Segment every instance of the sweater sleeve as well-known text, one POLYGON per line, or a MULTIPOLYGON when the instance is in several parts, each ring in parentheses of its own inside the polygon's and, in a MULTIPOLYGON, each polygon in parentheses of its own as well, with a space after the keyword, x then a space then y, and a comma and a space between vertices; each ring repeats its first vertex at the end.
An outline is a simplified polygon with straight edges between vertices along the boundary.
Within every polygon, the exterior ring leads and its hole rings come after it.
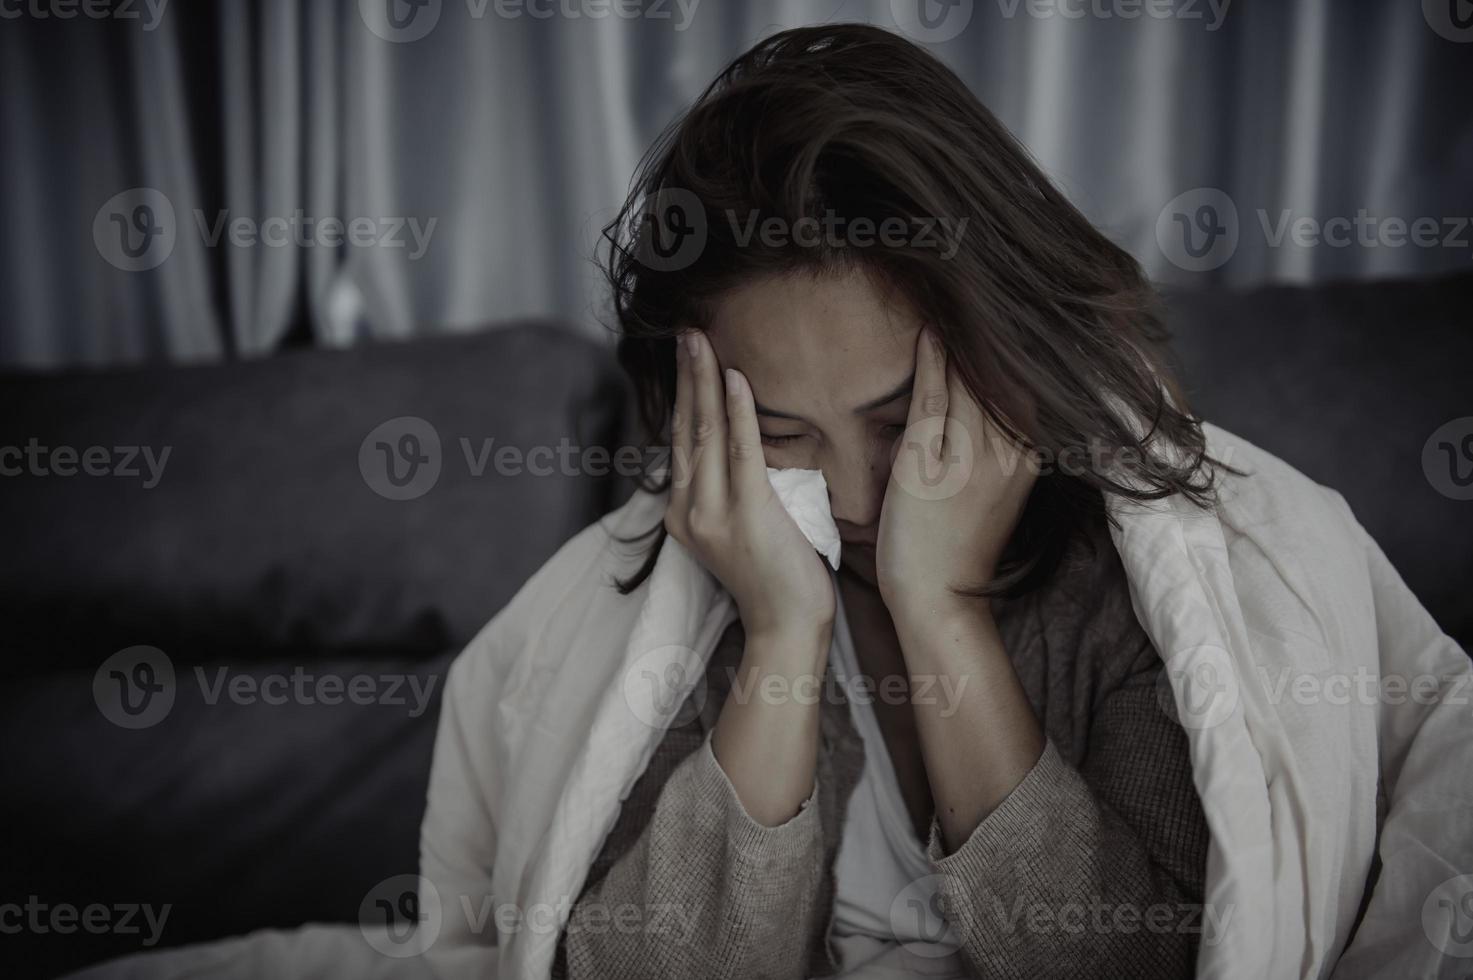
MULTIPOLYGON (((776 828, 760 825, 746 811, 710 746, 713 716, 667 732, 652 761, 631 792, 568 920, 554 974, 576 980, 635 978, 802 978, 815 925, 824 858, 817 783, 794 817, 776 828)), ((736 629, 724 640, 726 657, 736 657, 742 637, 736 629)))
POLYGON ((794 817, 778 827, 763 827, 748 815, 711 750, 709 735, 670 775, 648 820, 632 847, 615 861, 602 881, 582 894, 572 911, 565 938, 567 975, 571 980, 633 978, 741 978, 801 976, 822 865, 822 842, 815 789, 794 817))
POLYGON ((1077 769, 1064 760, 1052 738, 1029 773, 953 854, 945 855, 938 822, 933 819, 928 854, 940 881, 940 901, 955 939, 975 973, 989 977, 1081 976, 1192 977, 1199 941, 1210 941, 1228 910, 1206 909, 1202 904, 1209 834, 1193 781, 1186 734, 1158 703, 1156 683, 1162 662, 1147 644, 1122 685, 1104 697, 1090 722, 1087 753, 1077 769))

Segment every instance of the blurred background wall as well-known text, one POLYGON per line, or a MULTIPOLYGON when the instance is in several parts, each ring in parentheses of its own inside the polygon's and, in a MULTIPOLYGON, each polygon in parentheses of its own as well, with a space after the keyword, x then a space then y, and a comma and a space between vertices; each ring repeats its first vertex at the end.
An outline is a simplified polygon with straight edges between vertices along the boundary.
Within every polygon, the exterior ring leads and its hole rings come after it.
POLYGON ((1473 5, 1466 0, 357 0, 222 2, 135 0, 0 0, 0 366, 46 367, 245 358, 292 346, 347 346, 363 338, 474 330, 508 318, 548 314, 603 334, 604 290, 594 259, 599 230, 619 205, 641 153, 729 60, 768 32, 830 20, 864 20, 908 32, 959 72, 1086 214, 1135 255, 1155 279, 1185 287, 1421 275, 1469 267, 1473 251, 1473 5))

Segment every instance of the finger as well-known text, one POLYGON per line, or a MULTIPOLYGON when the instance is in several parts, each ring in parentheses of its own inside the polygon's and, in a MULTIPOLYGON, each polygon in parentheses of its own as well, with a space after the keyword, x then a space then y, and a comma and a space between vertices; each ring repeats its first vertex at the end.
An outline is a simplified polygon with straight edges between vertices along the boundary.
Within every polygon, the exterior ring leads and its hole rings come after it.
POLYGON ((724 513, 728 497, 725 392, 715 354, 703 333, 697 329, 690 334, 694 341, 690 354, 693 404, 691 435, 693 477, 689 499, 692 511, 699 510, 711 515, 724 513))
POLYGON ((671 464, 672 486, 668 510, 677 515, 682 515, 687 511, 691 476, 691 424, 693 405, 690 359, 684 333, 676 336, 676 395, 671 421, 671 464))
POLYGON ((990 417, 973 396, 955 365, 948 362, 946 370, 947 400, 947 415, 969 426, 980 425, 990 417))
POLYGON ((917 345, 915 374, 907 424, 913 425, 925 418, 947 415, 949 401, 945 353, 933 331, 928 327, 922 329, 917 345))
POLYGON ((995 439, 997 434, 991 420, 974 399, 956 367, 948 361, 946 369, 947 389, 947 416, 944 429, 944 453, 949 458, 954 458, 959 453, 967 453, 969 459, 979 447, 984 452, 997 446, 995 439))
POLYGON ((755 499, 767 484, 766 467, 755 410, 755 401, 749 384, 742 373, 730 367, 725 370, 730 478, 733 497, 737 499, 755 499))
POLYGON ((898 457, 899 443, 903 443, 906 450, 927 474, 932 474, 938 462, 945 458, 944 437, 949 399, 946 376, 946 357, 937 337, 929 327, 924 327, 917 340, 915 371, 906 429, 896 448, 898 457))

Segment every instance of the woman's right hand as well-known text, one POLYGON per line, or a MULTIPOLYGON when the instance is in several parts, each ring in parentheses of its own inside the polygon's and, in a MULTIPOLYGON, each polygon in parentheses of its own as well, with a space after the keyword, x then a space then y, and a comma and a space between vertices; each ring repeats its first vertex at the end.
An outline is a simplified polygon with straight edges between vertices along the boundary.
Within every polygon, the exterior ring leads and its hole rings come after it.
POLYGON ((727 369, 724 380, 714 351, 701 330, 689 330, 677 339, 676 397, 672 421, 672 489, 664 520, 665 529, 713 573, 735 600, 746 636, 790 637, 811 635, 831 627, 835 614, 834 588, 822 560, 785 510, 769 482, 750 384, 738 370, 727 369))

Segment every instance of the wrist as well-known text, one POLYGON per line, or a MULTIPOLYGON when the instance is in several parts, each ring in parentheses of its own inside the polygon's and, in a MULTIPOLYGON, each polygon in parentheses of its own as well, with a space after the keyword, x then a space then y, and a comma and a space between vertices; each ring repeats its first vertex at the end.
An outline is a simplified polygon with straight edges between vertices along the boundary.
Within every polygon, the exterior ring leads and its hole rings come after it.
POLYGON ((886 605, 897 631, 948 629, 961 625, 991 625, 993 618, 991 598, 959 595, 944 586, 927 591, 900 595, 886 599, 886 605))
POLYGON ((766 608, 754 608, 750 611, 738 602, 738 614, 747 637, 760 636, 776 640, 795 641, 809 640, 829 635, 832 629, 836 612, 832 604, 826 609, 795 608, 791 605, 786 608, 772 609, 768 603, 766 608))
POLYGON ((754 627, 746 631, 746 655, 783 670, 794 669, 816 671, 826 663, 832 636, 832 619, 813 619, 754 627))

